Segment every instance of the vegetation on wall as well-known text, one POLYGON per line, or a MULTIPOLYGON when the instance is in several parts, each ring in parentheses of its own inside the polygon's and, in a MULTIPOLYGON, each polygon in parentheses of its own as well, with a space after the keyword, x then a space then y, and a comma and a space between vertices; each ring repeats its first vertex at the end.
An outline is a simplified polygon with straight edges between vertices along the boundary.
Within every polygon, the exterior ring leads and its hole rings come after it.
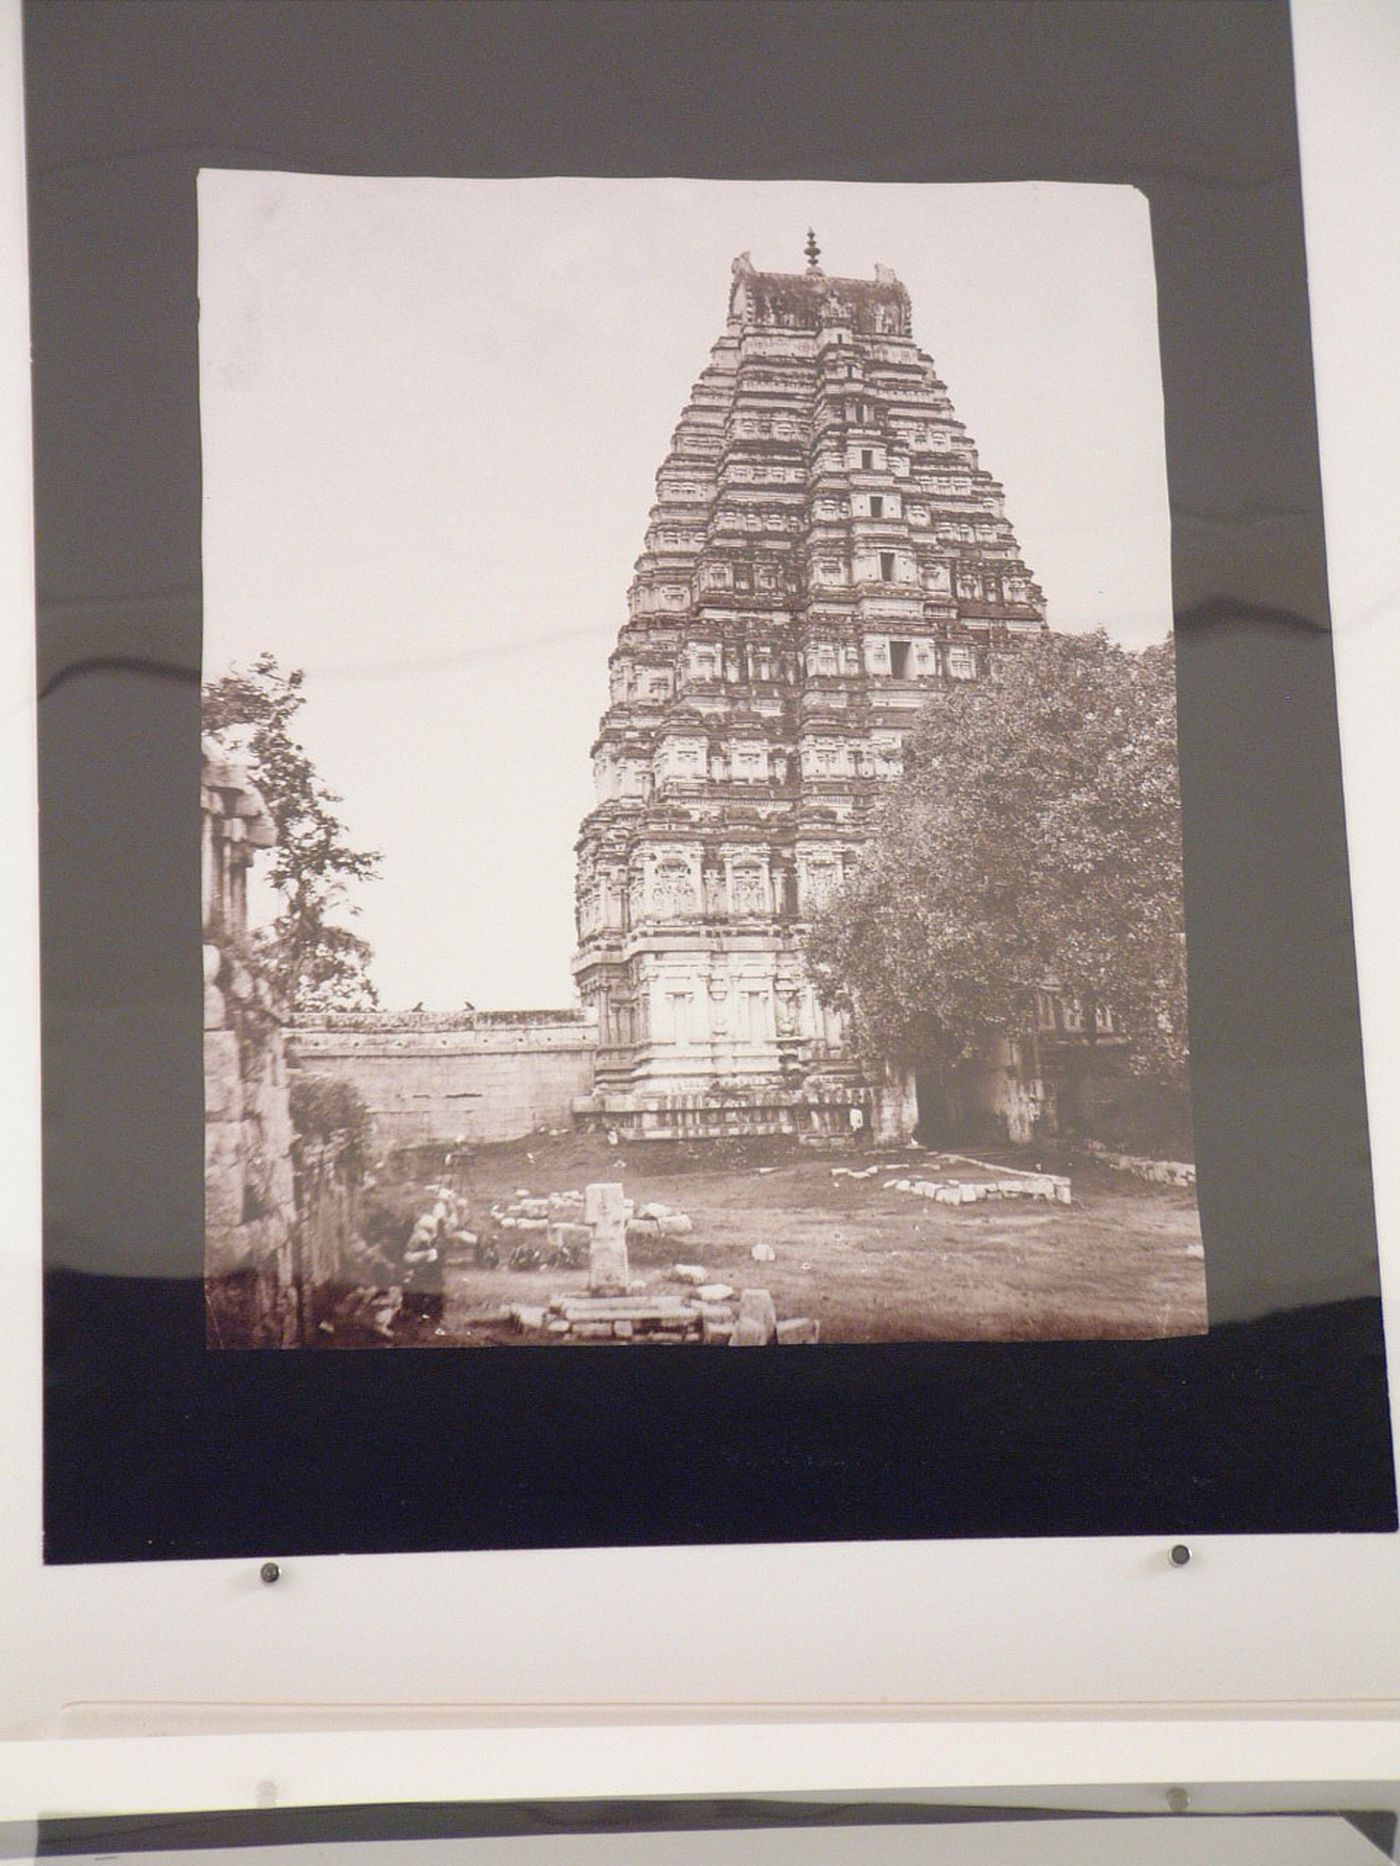
POLYGON ((254 935, 255 948, 283 1005, 294 1012, 373 1009, 379 1003, 369 970, 372 954, 368 943, 343 922, 358 912, 352 889, 378 876, 379 852, 354 848, 335 809, 342 798, 324 783, 292 727, 306 699, 302 669, 282 670, 274 656, 265 652, 247 669, 235 666, 202 689, 203 728, 243 758, 277 829, 267 875, 281 902, 275 921, 254 935))

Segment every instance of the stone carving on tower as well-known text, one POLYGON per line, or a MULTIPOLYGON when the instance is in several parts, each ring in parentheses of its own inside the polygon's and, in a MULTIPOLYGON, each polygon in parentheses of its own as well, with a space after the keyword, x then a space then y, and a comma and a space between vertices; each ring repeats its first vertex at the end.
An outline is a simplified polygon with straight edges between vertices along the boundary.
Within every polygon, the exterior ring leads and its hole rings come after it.
POLYGON ((869 1118, 872 1090, 847 1048, 841 1018, 820 1004, 803 967, 804 924, 858 859, 876 789, 900 770, 903 739, 919 710, 950 683, 984 677, 998 658, 1045 628, 1045 604, 1004 514, 1002 488, 982 466, 930 357, 914 343, 909 293, 886 265, 869 281, 826 276, 810 230, 805 273, 761 273, 745 253, 734 261, 727 323, 682 413, 664 464, 610 669, 610 698, 593 751, 596 800, 578 838, 576 987, 600 1025, 595 1092, 578 1111, 630 1135, 848 1131, 869 1118))

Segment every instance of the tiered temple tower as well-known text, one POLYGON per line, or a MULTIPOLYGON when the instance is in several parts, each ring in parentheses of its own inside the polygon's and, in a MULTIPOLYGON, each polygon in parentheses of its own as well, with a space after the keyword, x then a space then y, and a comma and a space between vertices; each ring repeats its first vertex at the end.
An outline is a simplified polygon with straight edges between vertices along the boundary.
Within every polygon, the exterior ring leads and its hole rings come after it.
POLYGON ((930 358, 913 342, 909 294, 889 268, 877 265, 873 282, 826 276, 810 234, 807 271, 795 275, 758 272, 746 253, 734 262, 727 325, 685 407, 664 464, 610 672, 610 701, 593 750, 596 800, 577 841, 577 988, 600 1025, 595 1093, 577 1111, 631 1135, 849 1131, 871 1117, 872 1088, 849 1057, 841 1017, 820 1005, 802 963, 805 920, 858 858, 875 788, 899 770, 904 736, 920 708, 949 683, 979 678, 1022 637, 1045 629, 1045 605, 1004 515, 1002 487, 983 469, 930 358))

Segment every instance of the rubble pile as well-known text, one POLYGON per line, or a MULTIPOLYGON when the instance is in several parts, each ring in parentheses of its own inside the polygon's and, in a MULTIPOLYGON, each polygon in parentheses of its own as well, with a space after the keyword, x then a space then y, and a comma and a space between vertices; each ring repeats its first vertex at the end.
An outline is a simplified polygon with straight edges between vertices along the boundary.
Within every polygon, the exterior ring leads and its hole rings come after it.
POLYGON ((430 1202, 415 1219, 404 1255, 405 1264, 436 1262, 440 1260, 471 1260, 479 1239, 468 1227, 469 1210, 467 1200, 447 1186, 438 1184, 425 1189, 430 1202))
MULTIPOLYGON (((515 1234, 509 1261, 514 1268, 576 1268, 587 1266, 593 1231, 585 1216, 585 1194, 579 1190, 539 1195, 520 1187, 512 1201, 491 1206, 491 1218, 500 1231, 515 1234)), ((637 1207, 633 1200, 622 1199, 626 1244, 632 1249, 660 1246, 691 1235, 695 1227, 689 1215, 656 1201, 637 1207)))
POLYGON ((502 1211, 500 1221, 564 1227, 587 1239, 588 1291, 552 1295, 547 1304, 513 1304, 508 1312, 517 1329, 577 1341, 643 1341, 658 1344, 696 1342, 711 1345, 759 1346, 813 1343, 819 1338, 817 1321, 805 1317, 779 1322, 771 1293, 766 1289, 738 1291, 710 1276, 703 1265, 677 1262, 670 1272, 679 1292, 654 1290, 630 1278, 628 1248, 635 1240, 650 1243, 689 1236, 694 1227, 688 1215, 656 1203, 637 1208, 617 1183, 594 1183, 581 1195, 561 1195, 558 1204, 579 1213, 576 1219, 551 1218, 551 1201, 522 1193, 515 1206, 502 1211))

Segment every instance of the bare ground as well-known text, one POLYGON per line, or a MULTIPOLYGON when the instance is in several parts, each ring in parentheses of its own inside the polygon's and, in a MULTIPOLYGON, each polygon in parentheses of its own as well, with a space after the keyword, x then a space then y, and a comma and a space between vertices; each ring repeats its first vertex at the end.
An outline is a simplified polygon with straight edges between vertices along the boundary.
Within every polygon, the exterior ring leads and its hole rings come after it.
POLYGON ((495 1269, 449 1263, 442 1321, 413 1330, 414 1345, 544 1344, 488 1317, 507 1304, 546 1304, 553 1295, 586 1291, 587 1269, 512 1270, 505 1261, 520 1235, 496 1228, 489 1211, 525 1190, 538 1195, 577 1189, 599 1179, 620 1181, 638 1206, 657 1200, 690 1215, 693 1235, 632 1248, 631 1273, 656 1295, 680 1295, 685 1286, 671 1275, 675 1262, 703 1265, 715 1282, 771 1290, 779 1317, 815 1317, 824 1343, 928 1340, 1142 1338, 1204 1332, 1207 1301, 1195 1194, 1139 1181, 1079 1156, 1030 1156, 1004 1151, 978 1157, 1070 1173, 1075 1200, 1070 1207, 1015 1200, 951 1208, 884 1187, 892 1176, 936 1175, 938 1156, 910 1150, 820 1150, 789 1141, 607 1144, 603 1137, 567 1134, 479 1148, 459 1177, 471 1200, 473 1230, 497 1242, 503 1262, 495 1269), (863 1181, 832 1173, 832 1166, 861 1169, 875 1161, 882 1169, 863 1181), (772 1246, 776 1260, 756 1263, 750 1253, 757 1243, 772 1246))

